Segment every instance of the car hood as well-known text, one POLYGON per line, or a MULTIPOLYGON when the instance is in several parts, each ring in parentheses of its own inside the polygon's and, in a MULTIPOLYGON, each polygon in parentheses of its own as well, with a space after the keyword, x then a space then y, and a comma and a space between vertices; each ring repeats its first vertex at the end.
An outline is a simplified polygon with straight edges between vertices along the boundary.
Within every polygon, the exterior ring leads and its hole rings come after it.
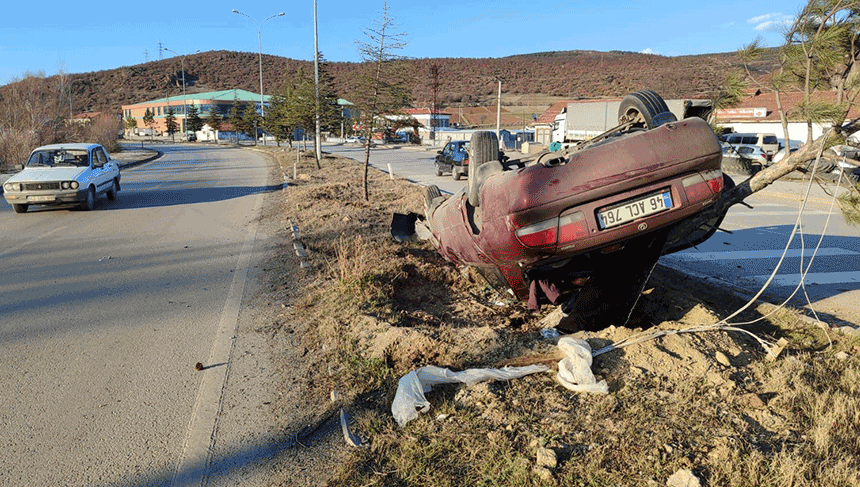
POLYGON ((7 182, 26 182, 53 181, 74 180, 84 172, 88 168, 74 167, 56 167, 54 168, 26 168, 22 171, 11 177, 7 182))

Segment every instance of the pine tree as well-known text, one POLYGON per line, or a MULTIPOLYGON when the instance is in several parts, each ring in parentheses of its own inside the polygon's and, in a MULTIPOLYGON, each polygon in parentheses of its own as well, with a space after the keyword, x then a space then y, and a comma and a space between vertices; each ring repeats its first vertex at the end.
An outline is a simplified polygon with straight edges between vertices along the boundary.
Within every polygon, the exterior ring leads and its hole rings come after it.
POLYGON ((354 96, 361 114, 361 123, 365 138, 365 167, 363 181, 365 200, 369 200, 368 178, 370 155, 370 145, 375 125, 382 116, 398 112, 412 102, 409 88, 407 67, 403 62, 405 58, 394 53, 405 47, 405 33, 396 33, 394 21, 390 16, 388 7, 386 2, 380 17, 376 22, 376 26, 364 31, 367 41, 358 41, 360 54, 365 66, 364 72, 357 77, 358 82, 354 96))
POLYGON ((192 132, 196 132, 201 130, 204 122, 199 115, 198 108, 194 105, 190 105, 187 110, 186 123, 187 129, 192 132))
POLYGON ((166 129, 167 133, 172 137, 178 130, 178 126, 173 108, 168 106, 167 113, 165 119, 166 129))

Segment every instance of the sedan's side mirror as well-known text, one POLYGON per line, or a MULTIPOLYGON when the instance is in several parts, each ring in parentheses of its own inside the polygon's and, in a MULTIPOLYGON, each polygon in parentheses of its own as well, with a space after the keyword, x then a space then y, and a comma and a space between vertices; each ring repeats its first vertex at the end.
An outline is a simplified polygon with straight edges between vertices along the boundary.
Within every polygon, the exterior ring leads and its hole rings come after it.
POLYGON ((19 165, 15 165, 14 168, 17 171, 22 171, 24 169, 24 165, 22 164, 17 164, 19 165))
POLYGON ((441 151, 437 151, 437 155, 442 155, 443 152, 441 151))

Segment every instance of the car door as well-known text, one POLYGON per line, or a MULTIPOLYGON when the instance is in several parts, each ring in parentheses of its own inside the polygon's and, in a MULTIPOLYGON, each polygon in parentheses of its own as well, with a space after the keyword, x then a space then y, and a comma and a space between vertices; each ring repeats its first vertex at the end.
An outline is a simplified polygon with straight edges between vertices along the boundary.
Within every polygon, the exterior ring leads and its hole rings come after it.
POLYGON ((103 192, 108 189, 112 174, 108 165, 108 159, 104 150, 102 147, 97 147, 93 149, 91 159, 92 163, 93 179, 98 192, 103 192))

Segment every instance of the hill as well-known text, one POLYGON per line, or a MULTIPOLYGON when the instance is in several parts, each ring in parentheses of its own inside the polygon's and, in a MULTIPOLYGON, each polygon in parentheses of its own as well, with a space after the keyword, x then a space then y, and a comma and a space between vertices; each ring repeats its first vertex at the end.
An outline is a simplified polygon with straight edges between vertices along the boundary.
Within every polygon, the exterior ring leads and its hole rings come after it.
MULTIPOLYGON (((497 77, 503 78, 503 106, 545 107, 560 98, 585 98, 616 97, 645 88, 653 89, 666 97, 711 97, 717 92, 729 67, 738 64, 734 53, 671 57, 627 52, 561 51, 485 59, 455 58, 416 59, 407 61, 414 76, 412 83, 414 106, 429 106, 433 100, 429 73, 431 65, 439 65, 440 74, 437 98, 440 107, 454 113, 458 108, 496 104, 497 77)), ((119 113, 123 105, 182 93, 182 71, 180 57, 95 72, 65 75, 72 79, 71 101, 75 112, 100 111, 119 113)), ((259 92, 258 54, 228 51, 211 51, 187 56, 185 60, 185 80, 188 93, 237 88, 259 92)), ((312 74, 313 62, 268 55, 262 55, 265 91, 270 93, 295 76, 299 69, 312 74)), ((360 63, 330 62, 329 69, 340 97, 350 99, 348 80, 362 67, 360 63)), ((43 79, 45 91, 58 84, 57 75, 43 79)), ((0 98, 10 91, 11 84, 0 87, 0 98)), ((524 110, 512 109, 521 119, 529 115, 524 110)), ((766 62, 762 70, 769 70, 766 62)))

